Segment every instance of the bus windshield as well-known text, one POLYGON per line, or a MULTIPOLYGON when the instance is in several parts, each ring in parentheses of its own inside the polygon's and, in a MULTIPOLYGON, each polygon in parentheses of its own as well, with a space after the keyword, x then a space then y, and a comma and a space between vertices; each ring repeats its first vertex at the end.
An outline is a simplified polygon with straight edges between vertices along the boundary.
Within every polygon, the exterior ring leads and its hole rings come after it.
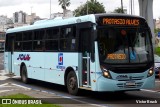
POLYGON ((130 64, 134 63, 138 64, 143 63, 143 64, 152 61, 152 45, 150 38, 151 38, 149 30, 150 29, 137 27, 130 28, 120 27, 99 27, 98 30, 98 45, 100 62, 102 63, 115 64, 130 64))

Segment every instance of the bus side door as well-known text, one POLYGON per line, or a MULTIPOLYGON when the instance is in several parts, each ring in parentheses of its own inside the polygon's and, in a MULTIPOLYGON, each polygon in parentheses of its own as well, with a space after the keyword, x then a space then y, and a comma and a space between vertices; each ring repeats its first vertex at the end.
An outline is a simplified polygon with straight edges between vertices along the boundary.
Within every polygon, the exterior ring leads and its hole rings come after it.
POLYGON ((91 61, 91 46, 92 48, 91 43, 92 31, 92 27, 91 23, 85 23, 83 24, 77 25, 77 29, 78 33, 77 31, 78 34, 77 34, 79 38, 79 53, 80 51, 79 58, 79 62, 78 66, 79 70, 77 71, 79 71, 79 75, 80 87, 92 88, 91 87, 91 85, 94 86, 91 81, 95 79, 95 74, 93 72, 95 69, 95 63, 91 61))
POLYGON ((8 69, 8 73, 14 73, 14 36, 12 35, 7 35, 7 40, 5 41, 7 41, 6 45, 8 54, 5 54, 5 58, 7 66, 5 67, 8 67, 7 71, 8 69), (7 62, 7 60, 8 60, 8 61, 7 62))

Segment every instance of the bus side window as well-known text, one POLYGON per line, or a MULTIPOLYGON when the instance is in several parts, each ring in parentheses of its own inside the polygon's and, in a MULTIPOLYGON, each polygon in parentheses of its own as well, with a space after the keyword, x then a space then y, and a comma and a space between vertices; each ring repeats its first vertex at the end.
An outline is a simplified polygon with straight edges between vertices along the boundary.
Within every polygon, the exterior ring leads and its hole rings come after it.
POLYGON ((58 51, 58 46, 59 32, 59 28, 50 28, 46 30, 46 34, 45 43, 45 47, 46 51, 58 51))
POLYGON ((45 51, 43 50, 44 48, 43 42, 44 44, 43 40, 45 35, 45 31, 43 30, 38 30, 34 32, 34 36, 33 49, 35 51, 45 51))
POLYGON ((60 41, 60 50, 69 51, 74 51, 76 47, 76 30, 74 26, 70 27, 64 28, 61 28, 60 41))
POLYGON ((20 49, 23 45, 23 50, 26 51, 31 51, 32 49, 32 40, 33 34, 32 36, 32 31, 27 31, 23 32, 23 42, 17 42, 16 46, 17 45, 20 49), (22 43, 23 43, 23 44, 22 45, 22 43))

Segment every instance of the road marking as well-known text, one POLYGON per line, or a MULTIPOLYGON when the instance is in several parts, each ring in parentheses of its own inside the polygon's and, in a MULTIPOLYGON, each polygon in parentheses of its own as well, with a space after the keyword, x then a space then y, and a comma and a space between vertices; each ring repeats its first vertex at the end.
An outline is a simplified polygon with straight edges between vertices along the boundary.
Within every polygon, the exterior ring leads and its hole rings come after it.
POLYGON ((0 93, 12 91, 14 90, 0 90, 0 93))
POLYGON ((160 82, 160 80, 158 81, 154 81, 156 82, 160 82))
POLYGON ((12 85, 23 88, 29 90, 30 90, 32 89, 25 86, 20 85, 12 83, 10 84, 12 85))
POLYGON ((5 80, 9 78, 10 77, 5 76, 1 75, 3 76, 0 76, 0 80, 5 80))
POLYGON ((156 93, 160 93, 160 92, 151 90, 143 89, 140 90, 150 92, 156 93))
POLYGON ((8 84, 10 83, 3 83, 5 84, 0 84, 0 86, 10 85, 8 84))

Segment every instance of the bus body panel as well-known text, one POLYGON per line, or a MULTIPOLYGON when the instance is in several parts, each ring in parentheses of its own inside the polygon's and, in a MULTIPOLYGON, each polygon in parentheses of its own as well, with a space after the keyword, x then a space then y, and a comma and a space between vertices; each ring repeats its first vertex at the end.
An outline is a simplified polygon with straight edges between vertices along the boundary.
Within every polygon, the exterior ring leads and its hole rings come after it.
POLYGON ((10 64, 11 66, 11 62, 9 58, 11 57, 11 56, 10 52, 5 52, 4 55, 4 69, 6 73, 10 73, 8 72, 11 70, 10 66, 11 68, 10 64))
POLYGON ((78 74, 76 68, 77 66, 78 68, 78 53, 61 53, 63 52, 58 53, 48 52, 44 53, 40 52, 38 54, 35 52, 15 52, 14 64, 15 72, 16 70, 15 75, 20 76, 20 66, 23 62, 27 68, 28 78, 30 78, 45 81, 59 84, 64 85, 64 74, 67 67, 72 67, 78 76, 78 74), (64 54, 60 57, 63 58, 61 63, 59 63, 59 54, 64 54), (27 59, 25 60, 22 58, 30 56, 28 57, 30 57, 27 61, 27 59), (20 59, 21 58, 23 59, 20 59))
POLYGON ((43 56, 45 56, 45 81, 56 83, 63 85, 64 85, 64 75, 67 68, 69 67, 73 68, 73 70, 77 73, 76 67, 77 69, 78 65, 78 53, 62 52, 57 53, 59 52, 52 53, 54 52, 50 52, 48 53, 47 53, 43 56))

